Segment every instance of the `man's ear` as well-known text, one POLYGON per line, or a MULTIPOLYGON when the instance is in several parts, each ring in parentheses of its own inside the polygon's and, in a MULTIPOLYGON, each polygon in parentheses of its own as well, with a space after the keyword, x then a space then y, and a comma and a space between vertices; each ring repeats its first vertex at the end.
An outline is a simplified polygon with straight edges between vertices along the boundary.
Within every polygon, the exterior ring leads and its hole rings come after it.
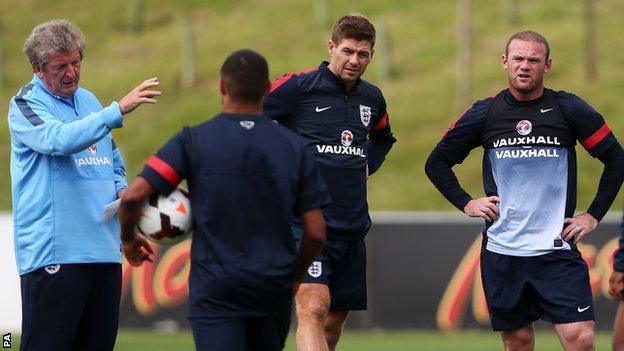
POLYGON ((552 67, 552 58, 548 58, 545 63, 545 65, 544 72, 546 73, 550 71, 552 67))
POLYGON ((331 40, 328 40, 327 46, 328 52, 330 56, 333 56, 335 49, 337 45, 330 39, 331 40))
POLYGON ((220 93, 223 97, 224 96, 226 95, 226 83, 223 77, 222 78, 221 76, 219 85, 220 93))
POLYGON ((43 77, 43 68, 37 64, 32 64, 33 71, 41 80, 43 77))
POLYGON ((508 68, 508 58, 506 54, 503 54, 501 57, 501 67, 505 70, 509 69, 508 68))

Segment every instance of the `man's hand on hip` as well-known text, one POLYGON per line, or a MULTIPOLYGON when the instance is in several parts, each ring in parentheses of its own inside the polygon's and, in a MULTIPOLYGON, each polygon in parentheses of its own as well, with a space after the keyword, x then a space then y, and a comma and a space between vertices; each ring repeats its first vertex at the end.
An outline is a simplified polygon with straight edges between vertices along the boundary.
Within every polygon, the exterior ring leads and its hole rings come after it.
POLYGON ((564 218, 564 228, 561 234, 562 239, 568 242, 572 242, 576 244, 585 236, 595 229, 598 225, 598 221, 594 217, 589 214, 585 212, 577 215, 571 218, 564 218))
POLYGON ((497 219, 499 215, 499 209, 498 207, 499 197, 495 196, 488 197, 484 197, 476 199, 470 200, 464 208, 464 212, 471 217, 479 217, 489 222, 491 222, 497 219))

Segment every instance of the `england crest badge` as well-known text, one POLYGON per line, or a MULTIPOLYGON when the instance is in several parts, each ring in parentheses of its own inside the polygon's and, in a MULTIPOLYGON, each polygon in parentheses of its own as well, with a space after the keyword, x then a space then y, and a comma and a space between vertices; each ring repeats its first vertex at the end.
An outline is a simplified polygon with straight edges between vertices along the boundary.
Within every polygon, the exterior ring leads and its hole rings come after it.
POLYGON ((317 261, 315 261, 309 266, 308 271, 308 273, 311 277, 316 278, 320 277, 322 273, 322 266, 321 262, 317 261))
POLYGON ((371 111, 371 107, 365 106, 363 105, 359 105, 360 113, 361 120, 364 126, 368 127, 370 122, 372 113, 371 111))

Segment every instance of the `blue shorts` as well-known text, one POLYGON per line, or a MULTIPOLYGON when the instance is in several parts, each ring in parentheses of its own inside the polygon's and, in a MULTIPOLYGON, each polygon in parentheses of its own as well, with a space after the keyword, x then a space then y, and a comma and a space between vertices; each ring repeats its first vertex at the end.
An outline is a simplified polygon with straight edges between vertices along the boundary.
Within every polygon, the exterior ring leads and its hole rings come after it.
MULTIPOLYGON (((303 283, 315 283, 327 285, 329 289, 331 298, 330 310, 367 310, 366 271, 366 249, 364 240, 355 241, 344 240, 328 237, 322 251, 309 268, 303 279, 303 283)), ((301 230, 294 227, 293 231, 297 239, 301 237, 301 230)))
POLYGON ((101 264, 67 264, 46 266, 21 276, 22 316, 22 330, 20 350, 113 350, 117 334, 121 288, 121 264, 103 263, 101 264))
POLYGON ((561 250, 538 256, 526 257, 509 256, 492 252, 483 248, 481 254, 481 268, 482 280, 490 315, 493 331, 510 331, 517 330, 539 319, 555 324, 594 320, 594 314, 588 268, 578 250, 561 250))
POLYGON ((288 327, 284 325, 285 320, 283 315, 275 315, 277 316, 255 317, 228 317, 194 318, 189 319, 195 342, 196 350, 216 350, 239 351, 277 351, 283 349, 288 327))

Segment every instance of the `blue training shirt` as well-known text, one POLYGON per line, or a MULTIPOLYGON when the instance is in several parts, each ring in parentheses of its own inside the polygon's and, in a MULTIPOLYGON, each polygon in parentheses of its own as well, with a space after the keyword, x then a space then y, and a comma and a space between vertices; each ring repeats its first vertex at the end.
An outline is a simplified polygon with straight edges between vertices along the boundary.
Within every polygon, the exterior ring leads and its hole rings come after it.
MULTIPOLYGON (((362 79, 358 79, 353 87, 347 92, 343 81, 328 68, 328 62, 322 62, 317 69, 295 74, 287 74, 274 82, 264 104, 264 113, 303 137, 311 144, 322 175, 328 186, 333 202, 324 211, 328 236, 345 240, 362 240, 370 228, 371 222, 368 211, 366 167, 371 175, 380 168, 396 139, 392 134, 385 100, 381 91, 378 87, 362 79)), ((295 221, 294 226, 301 225, 295 221)))
POLYGON ((31 82, 25 86, 11 99, 8 114, 8 121, 11 137, 11 164, 12 198, 16 257, 19 274, 23 275, 44 266, 52 264, 87 263, 121 263, 119 223, 114 219, 102 224, 103 207, 117 198, 117 191, 126 187, 124 163, 111 135, 111 129, 122 127, 122 116, 118 105, 115 101, 105 109, 91 91, 78 87, 72 98, 67 99, 51 94, 39 78, 35 75, 31 82))
POLYGON ((211 120, 190 128, 186 127, 171 139, 150 159, 140 174, 161 194, 169 194, 183 178, 187 180, 194 226, 191 250, 191 268, 189 282, 189 318, 199 318, 221 316, 242 317, 263 316, 290 311, 293 279, 297 265, 297 252, 290 226, 292 215, 323 207, 329 203, 329 194, 316 166, 313 154, 300 137, 262 115, 244 115, 221 113, 211 120))
MULTIPOLYGON (((499 196, 500 217, 493 222, 485 224, 486 249, 496 253, 514 256, 538 256, 558 250, 571 250, 571 245, 559 238, 564 226, 564 218, 573 217, 576 205, 577 183, 575 146, 577 141, 594 157, 598 157, 618 141, 600 114, 578 96, 566 92, 546 89, 540 98, 530 101, 517 101, 507 88, 495 96, 477 102, 456 120, 436 147, 451 164, 461 164, 472 149, 480 146, 484 147, 483 164, 483 183, 486 196, 499 196)), ((602 219, 609 207, 593 202, 587 212, 598 220, 602 219)), ((453 202, 461 210, 471 198, 465 195, 453 202)))

